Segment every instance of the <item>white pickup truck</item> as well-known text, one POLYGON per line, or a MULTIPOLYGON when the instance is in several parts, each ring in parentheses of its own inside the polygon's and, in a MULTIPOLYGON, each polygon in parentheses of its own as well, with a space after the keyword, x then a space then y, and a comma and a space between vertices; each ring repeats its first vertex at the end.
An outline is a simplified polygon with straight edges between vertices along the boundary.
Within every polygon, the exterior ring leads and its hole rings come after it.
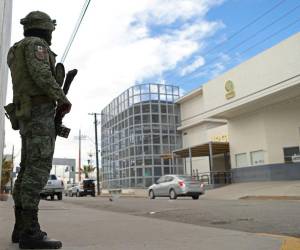
POLYGON ((52 201, 53 199, 54 201, 54 196, 56 195, 58 200, 62 200, 64 185, 63 181, 57 178, 56 175, 52 174, 51 174, 48 179, 46 186, 43 189, 40 194, 41 198, 42 198, 46 199, 49 195, 52 201))

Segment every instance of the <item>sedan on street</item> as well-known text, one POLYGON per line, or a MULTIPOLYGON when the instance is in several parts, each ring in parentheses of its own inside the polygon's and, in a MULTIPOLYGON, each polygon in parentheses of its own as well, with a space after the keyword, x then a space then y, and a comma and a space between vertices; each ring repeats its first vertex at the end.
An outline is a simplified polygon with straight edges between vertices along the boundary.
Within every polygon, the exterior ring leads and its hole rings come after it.
POLYGON ((170 199, 176 199, 180 196, 189 196, 196 200, 200 195, 204 194, 204 184, 195 178, 191 176, 177 175, 164 175, 159 178, 153 185, 148 188, 148 194, 150 199, 154 199, 156 197, 170 197, 170 199))

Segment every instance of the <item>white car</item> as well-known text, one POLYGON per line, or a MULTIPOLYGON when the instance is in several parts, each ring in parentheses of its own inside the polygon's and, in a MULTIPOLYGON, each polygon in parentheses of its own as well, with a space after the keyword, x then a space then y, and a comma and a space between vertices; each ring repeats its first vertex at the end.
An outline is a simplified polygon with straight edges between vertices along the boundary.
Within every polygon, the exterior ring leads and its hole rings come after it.
POLYGON ((196 200, 202 194, 204 194, 204 184, 197 180, 193 177, 189 176, 177 175, 164 175, 159 178, 156 183, 148 188, 148 194, 150 199, 154 199, 156 197, 170 197, 170 199, 175 199, 179 196, 189 196, 196 200))

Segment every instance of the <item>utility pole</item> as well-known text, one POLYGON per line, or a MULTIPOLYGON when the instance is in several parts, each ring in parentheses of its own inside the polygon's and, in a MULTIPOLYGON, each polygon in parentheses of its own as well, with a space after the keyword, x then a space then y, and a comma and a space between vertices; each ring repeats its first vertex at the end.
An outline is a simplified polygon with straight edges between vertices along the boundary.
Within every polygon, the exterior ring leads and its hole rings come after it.
POLYGON ((11 155, 12 159, 12 163, 11 176, 11 185, 10 183, 11 187, 11 190, 10 191, 12 195, 13 187, 13 176, 14 162, 14 146, 13 144, 12 153, 12 157, 11 155))
POLYGON ((76 135, 75 138, 76 139, 80 140, 79 141, 79 149, 78 156, 78 160, 79 172, 78 170, 79 178, 79 183, 81 180, 81 140, 85 140, 86 138, 86 136, 81 134, 81 130, 79 128, 79 134, 78 138, 76 135))
POLYGON ((98 124, 97 115, 101 115, 98 113, 89 113, 89 115, 93 115, 94 116, 95 132, 95 142, 96 158, 96 165, 97 181, 97 195, 100 195, 100 181, 99 170, 99 166, 98 149, 98 137, 97 128, 98 124))
POLYGON ((79 128, 79 157, 78 155, 79 163, 78 162, 79 165, 79 183, 81 180, 81 131, 79 128))

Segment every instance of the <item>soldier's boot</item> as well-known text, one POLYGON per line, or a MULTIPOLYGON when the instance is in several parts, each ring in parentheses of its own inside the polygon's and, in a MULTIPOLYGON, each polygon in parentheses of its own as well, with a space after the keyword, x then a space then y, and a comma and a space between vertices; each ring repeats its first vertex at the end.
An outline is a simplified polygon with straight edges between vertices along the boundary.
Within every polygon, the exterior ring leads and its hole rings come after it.
POLYGON ((11 238, 12 242, 14 243, 18 243, 19 241, 19 237, 23 227, 22 224, 22 208, 17 206, 16 205, 14 209, 15 215, 15 223, 11 238))
MULTIPOLYGON (((19 241, 20 235, 23 229, 22 211, 22 208, 17 206, 14 208, 15 216, 15 223, 11 238, 13 243, 19 243, 19 241)), ((46 236, 47 236, 47 233, 42 231, 40 229, 40 226, 38 221, 37 212, 35 216, 34 215, 34 219, 35 223, 34 224, 37 230, 40 230, 40 232, 46 236)))
POLYGON ((19 248, 22 249, 58 249, 62 247, 62 243, 59 241, 52 239, 48 238, 39 228, 36 224, 37 222, 37 214, 38 210, 22 210, 22 216, 24 227, 21 234, 20 233, 19 248))

